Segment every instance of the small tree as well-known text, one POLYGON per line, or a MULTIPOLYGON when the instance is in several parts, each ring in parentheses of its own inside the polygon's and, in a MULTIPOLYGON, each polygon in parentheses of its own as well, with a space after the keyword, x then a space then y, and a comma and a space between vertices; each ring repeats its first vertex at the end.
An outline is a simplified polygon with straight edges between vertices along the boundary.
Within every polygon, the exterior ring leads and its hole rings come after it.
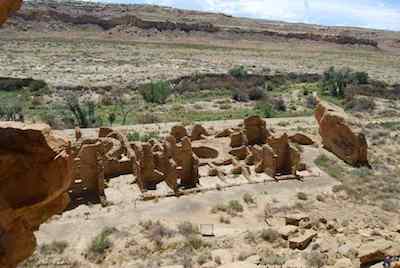
POLYGON ((96 115, 96 105, 94 102, 90 101, 85 103, 86 107, 80 103, 80 102, 78 97, 74 95, 69 95, 66 99, 66 103, 68 108, 72 113, 74 116, 76 122, 79 127, 84 128, 96 127, 102 124, 102 121, 100 117, 96 115))
POLYGON ((147 86, 144 87, 140 92, 146 102, 153 103, 161 104, 165 104, 167 99, 172 93, 172 89, 170 84, 166 81, 163 81, 159 80, 161 81, 156 81, 152 82, 147 86))
POLYGON ((108 114, 108 118, 107 118, 109 122, 110 126, 112 126, 116 119, 116 114, 112 112, 108 114))
POLYGON ((230 70, 229 69, 229 74, 234 77, 240 79, 244 79, 248 76, 248 72, 245 66, 241 65, 235 67, 230 70))

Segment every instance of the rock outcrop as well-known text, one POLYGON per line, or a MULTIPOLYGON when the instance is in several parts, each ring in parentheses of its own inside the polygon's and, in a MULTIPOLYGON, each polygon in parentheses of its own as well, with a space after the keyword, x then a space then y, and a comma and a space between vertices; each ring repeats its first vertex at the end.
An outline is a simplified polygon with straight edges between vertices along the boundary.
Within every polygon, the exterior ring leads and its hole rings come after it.
POLYGON ((22 0, 0 0, 0 26, 2 25, 13 12, 15 12, 20 9, 20 8, 22 4, 22 0))
POLYGON ((17 263, 30 256, 33 252, 36 244, 33 231, 53 215, 60 213, 65 209, 69 202, 68 191, 72 178, 72 163, 70 155, 70 143, 67 141, 52 134, 50 127, 46 125, 26 125, 22 123, 4 122, 0 124, 0 231, 1 235, 0 244, 0 267, 15 267, 17 263))
POLYGON ((315 111, 315 117, 319 125, 319 131, 324 148, 333 153, 342 160, 351 165, 357 167, 365 166, 370 167, 368 160, 368 146, 364 134, 359 131, 351 129, 349 122, 346 119, 345 113, 338 108, 319 100, 315 111))

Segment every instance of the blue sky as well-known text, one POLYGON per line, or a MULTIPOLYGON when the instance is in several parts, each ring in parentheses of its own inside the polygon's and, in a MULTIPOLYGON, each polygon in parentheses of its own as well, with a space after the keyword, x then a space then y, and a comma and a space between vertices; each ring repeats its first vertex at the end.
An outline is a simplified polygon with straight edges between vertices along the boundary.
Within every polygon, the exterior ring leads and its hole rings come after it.
POLYGON ((355 26, 382 29, 395 30, 400 31, 400 0, 102 0, 103 2, 126 3, 144 3, 170 6, 180 8, 208 11, 222 12, 236 16, 240 16, 256 18, 260 18, 293 22, 302 22, 326 25, 355 26))

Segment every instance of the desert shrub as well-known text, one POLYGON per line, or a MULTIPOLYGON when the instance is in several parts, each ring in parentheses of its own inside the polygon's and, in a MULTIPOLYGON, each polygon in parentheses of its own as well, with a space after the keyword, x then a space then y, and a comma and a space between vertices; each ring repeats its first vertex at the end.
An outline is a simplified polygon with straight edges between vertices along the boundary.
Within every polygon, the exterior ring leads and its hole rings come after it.
POLYGON ((48 244, 44 244, 39 247, 39 251, 40 253, 45 255, 56 254, 62 254, 68 246, 68 243, 65 241, 53 241, 52 243, 48 244))
POLYGON ((160 133, 156 131, 154 131, 147 133, 142 134, 136 131, 132 131, 127 134, 128 141, 136 141, 147 142, 152 139, 160 140, 160 133))
POLYGON ((297 194, 297 198, 304 201, 308 199, 308 197, 306 193, 302 192, 298 192, 297 194))
POLYGON ((382 209, 389 212, 393 212, 398 211, 398 210, 400 207, 399 203, 394 201, 395 200, 384 200, 381 205, 382 209))
POLYGON ((204 241, 201 237, 196 235, 192 235, 187 238, 185 242, 185 246, 186 246, 193 249, 198 250, 202 248, 210 247, 210 244, 204 241))
POLYGON ((1 103, 0 108, 0 121, 19 121, 23 122, 24 120, 24 111, 22 103, 18 102, 10 102, 6 103, 1 103))
POLYGON ((199 233, 199 230, 197 226, 190 222, 184 222, 178 225, 178 232, 183 235, 186 236, 194 235, 199 233))
POLYGON ((232 200, 230 201, 229 201, 228 205, 228 209, 233 211, 236 212, 243 212, 244 210, 243 206, 242 206, 238 200, 232 200))
POLYGON ((151 112, 146 112, 137 115, 136 119, 139 124, 145 124, 160 123, 161 121, 161 120, 158 115, 151 112))
POLYGON ((255 204, 256 202, 253 196, 249 193, 245 193, 243 196, 243 201, 247 204, 255 204))
POLYGON ((47 87, 47 83, 45 81, 41 80, 33 80, 29 85, 29 89, 34 92, 35 91, 37 91, 43 89, 47 87))
POLYGON ((239 102, 248 102, 249 100, 249 95, 239 89, 236 89, 232 90, 232 99, 239 102))
POLYGON ((151 103, 161 104, 165 104, 168 97, 172 94, 172 90, 171 86, 169 82, 160 80, 161 81, 154 81, 152 82, 147 86, 140 90, 140 93, 145 101, 151 103))
POLYGON ((263 89, 258 87, 256 88, 254 88, 249 91, 248 96, 250 100, 259 100, 265 97, 265 93, 263 89))
POLYGON ((66 97, 66 103, 67 107, 74 117, 76 123, 79 127, 83 128, 98 127, 102 125, 102 118, 96 115, 96 103, 89 101, 84 104, 80 103, 79 99, 75 94, 71 94, 66 97))
POLYGON ((228 110, 232 108, 232 105, 230 104, 221 104, 219 107, 219 109, 224 110, 228 110))
POLYGON ((355 97, 357 98, 353 98, 349 101, 345 103, 345 108, 346 110, 350 110, 354 112, 372 111, 374 110, 376 106, 375 102, 372 98, 366 97, 355 97))
POLYGON ((132 142, 137 141, 141 141, 141 136, 139 132, 135 131, 131 132, 130 131, 127 135, 127 137, 128 141, 132 142))
POLYGON ((312 95, 308 95, 305 99, 305 103, 306 107, 310 109, 314 109, 316 107, 317 103, 316 98, 312 95))
POLYGON ((283 98, 274 98, 272 101, 272 103, 274 110, 285 112, 287 109, 286 103, 285 102, 283 98))
POLYGON ((202 265, 211 260, 212 260, 212 255, 210 251, 209 250, 204 250, 198 257, 197 259, 197 263, 200 265, 202 265))
POLYGON ((355 72, 349 68, 335 69, 335 67, 331 67, 326 71, 324 72, 323 77, 321 84, 323 90, 328 93, 332 96, 337 97, 343 97, 345 89, 349 84, 367 84, 369 78, 368 73, 364 72, 355 72))
POLYGON ((369 76, 370 75, 366 72, 354 72, 352 75, 352 81, 357 84, 368 84, 369 76))
POLYGON ((340 178, 338 177, 342 176, 344 170, 343 169, 337 162, 338 161, 330 159, 324 154, 320 154, 314 161, 315 164, 326 172, 331 176, 335 178, 340 178))
POLYGON ((111 112, 112 113, 109 113, 107 118, 110 125, 111 126, 112 126, 116 119, 116 114, 111 112))
POLYGON ((247 231, 247 232, 244 237, 244 239, 247 243, 251 244, 255 244, 257 241, 257 237, 255 233, 251 231, 247 231))
POLYGON ((263 240, 268 242, 272 243, 279 239, 280 237, 279 233, 275 230, 271 229, 265 229, 261 231, 260 236, 263 240))
POLYGON ((215 213, 214 214, 219 212, 222 211, 220 212, 225 212, 229 209, 228 208, 226 205, 222 204, 218 204, 216 205, 211 209, 211 213, 215 213))
POLYGON ((326 256, 325 255, 321 253, 316 251, 312 251, 312 252, 304 254, 304 257, 309 267, 322 267, 326 264, 327 260, 326 256))
POLYGON ((248 72, 245 66, 241 65, 239 66, 237 66, 229 70, 229 74, 234 77, 240 79, 244 79, 248 76, 248 72))
POLYGON ((274 113, 274 111, 273 107, 270 102, 264 101, 260 101, 256 103, 255 110, 259 112, 262 116, 266 118, 269 118, 273 117, 274 113))
POLYGON ((162 245, 162 239, 165 237, 169 238, 175 235, 175 231, 166 227, 158 221, 154 223, 149 227, 148 228, 147 233, 148 239, 154 242, 155 242, 156 246, 160 248, 162 245))
POLYGON ((316 200, 320 202, 324 202, 325 200, 325 196, 321 194, 319 194, 316 196, 316 200))
POLYGON ((220 256, 216 256, 214 259, 214 261, 217 265, 221 265, 222 263, 221 257, 220 256))
POLYGON ((231 222, 230 218, 226 216, 222 215, 219 217, 219 222, 222 223, 226 224, 230 224, 231 222))
POLYGON ((350 69, 346 68, 336 70, 335 67, 331 67, 326 71, 324 72, 322 81, 321 85, 323 90, 327 92, 332 96, 337 97, 343 97, 344 95, 344 90, 348 83, 352 82, 351 81, 350 69))
POLYGON ((370 169, 366 167, 360 167, 362 168, 357 168, 353 170, 352 170, 351 174, 354 176, 360 177, 363 178, 367 177, 373 174, 373 171, 370 169))
POLYGON ((99 257, 105 254, 107 250, 111 248, 112 247, 112 243, 109 237, 115 230, 115 229, 107 227, 103 229, 101 233, 96 236, 91 242, 88 249, 87 250, 87 257, 92 260, 99 261, 98 257, 99 257))

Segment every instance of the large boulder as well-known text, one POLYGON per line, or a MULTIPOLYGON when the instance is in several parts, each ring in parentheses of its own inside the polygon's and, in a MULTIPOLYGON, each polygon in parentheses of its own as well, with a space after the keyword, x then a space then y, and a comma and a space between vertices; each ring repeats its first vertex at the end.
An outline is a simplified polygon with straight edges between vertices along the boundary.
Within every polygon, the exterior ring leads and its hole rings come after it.
POLYGON ((364 134, 359 131, 354 130, 350 127, 350 123, 346 116, 346 114, 340 109, 320 100, 317 100, 317 106, 315 112, 315 117, 319 125, 319 130, 324 148, 333 153, 342 160, 351 165, 356 167, 365 166, 370 167, 367 156, 368 146, 364 134))
POLYGON ((2 25, 13 12, 15 12, 20 9, 22 2, 22 0, 0 0, 0 26, 2 25))
POLYGON ((5 249, 0 256, 0 267, 15 267, 17 263, 28 257, 33 252, 35 245, 33 230, 38 229, 39 225, 55 214, 60 213, 66 208, 69 202, 68 191, 72 178, 72 160, 70 156, 70 143, 66 140, 53 135, 49 126, 40 124, 34 125, 26 125, 22 123, 10 122, 0 122, 0 231, 2 235, 0 239, 0 249, 5 249))

